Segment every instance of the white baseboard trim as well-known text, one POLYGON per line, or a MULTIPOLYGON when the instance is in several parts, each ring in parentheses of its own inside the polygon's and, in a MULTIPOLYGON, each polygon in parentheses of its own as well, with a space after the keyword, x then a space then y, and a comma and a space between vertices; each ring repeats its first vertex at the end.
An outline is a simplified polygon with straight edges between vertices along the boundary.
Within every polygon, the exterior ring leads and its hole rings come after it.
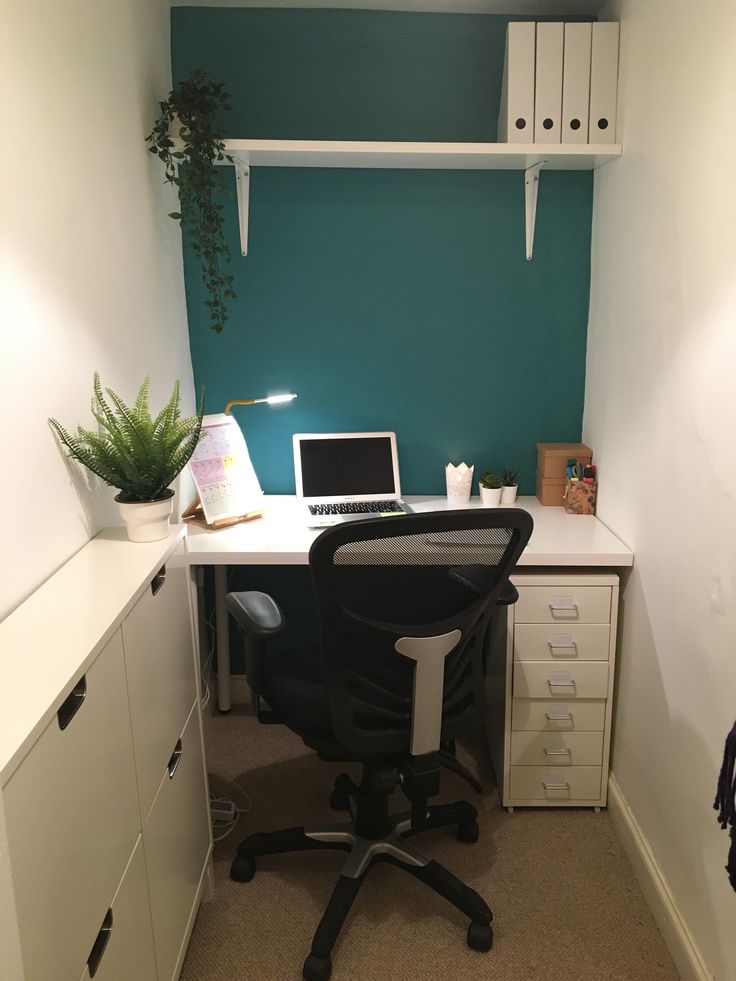
POLYGON ((707 968, 693 937, 675 902, 666 880, 642 831, 613 773, 608 781, 608 813, 641 888, 644 896, 683 981, 713 981, 713 976, 707 968))

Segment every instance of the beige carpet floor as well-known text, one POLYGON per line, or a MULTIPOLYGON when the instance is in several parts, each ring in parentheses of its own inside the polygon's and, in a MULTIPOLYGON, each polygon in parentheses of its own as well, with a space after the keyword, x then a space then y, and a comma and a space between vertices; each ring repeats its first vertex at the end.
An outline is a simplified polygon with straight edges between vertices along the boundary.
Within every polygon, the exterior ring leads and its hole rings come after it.
MULTIPOLYGON (((481 838, 474 846, 457 842, 451 828, 418 835, 413 842, 484 895, 494 913, 494 948, 486 954, 466 947, 467 920, 430 890, 393 866, 380 864, 369 873, 333 953, 333 981, 455 981, 461 979, 519 981, 676 981, 678 976, 605 812, 544 809, 518 810, 512 815, 501 809, 485 747, 482 742, 462 750, 464 761, 475 769, 486 789, 482 799, 454 775, 443 773, 443 800, 467 799, 479 806, 481 838)), ((200 908, 181 977, 183 981, 298 981, 317 924, 344 859, 340 852, 313 852, 260 859, 254 880, 245 885, 229 881, 229 866, 237 841, 253 831, 340 819, 327 805, 332 782, 340 768, 320 761, 292 734, 281 727, 260 727, 246 711, 207 719, 206 732, 211 790, 250 808, 229 837, 215 846, 216 894, 200 908)), ((391 800, 396 810, 405 810, 405 799, 398 791, 391 800)))

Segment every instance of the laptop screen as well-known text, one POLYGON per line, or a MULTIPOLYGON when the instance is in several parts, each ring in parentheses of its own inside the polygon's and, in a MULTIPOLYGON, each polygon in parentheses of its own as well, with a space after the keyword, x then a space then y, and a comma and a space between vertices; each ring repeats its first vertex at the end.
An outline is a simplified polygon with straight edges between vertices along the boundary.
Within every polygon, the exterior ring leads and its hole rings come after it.
POLYGON ((341 435, 311 438, 295 437, 301 470, 301 494, 304 498, 383 495, 393 495, 397 493, 396 485, 392 433, 341 435))

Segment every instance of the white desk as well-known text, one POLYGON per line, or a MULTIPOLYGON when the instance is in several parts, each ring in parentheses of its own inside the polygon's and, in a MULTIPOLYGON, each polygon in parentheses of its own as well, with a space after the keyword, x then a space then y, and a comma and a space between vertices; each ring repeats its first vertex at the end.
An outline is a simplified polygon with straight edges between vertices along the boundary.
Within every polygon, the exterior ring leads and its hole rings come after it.
MULTIPOLYGON (((224 599, 227 589, 227 565, 307 565, 309 549, 320 531, 307 529, 295 495, 266 495, 266 513, 262 518, 215 531, 190 526, 187 541, 190 565, 211 565, 215 567, 218 686, 218 707, 223 711, 230 709, 230 682, 227 615, 224 599)), ((516 505, 529 512, 534 520, 534 533, 519 562, 519 566, 556 568, 627 567, 633 565, 633 553, 594 516, 568 515, 562 508, 542 506, 536 497, 520 497, 516 505)), ((418 511, 444 510, 447 506, 445 497, 422 496, 405 498, 418 511)), ((480 507, 479 499, 473 499, 469 507, 480 507)))

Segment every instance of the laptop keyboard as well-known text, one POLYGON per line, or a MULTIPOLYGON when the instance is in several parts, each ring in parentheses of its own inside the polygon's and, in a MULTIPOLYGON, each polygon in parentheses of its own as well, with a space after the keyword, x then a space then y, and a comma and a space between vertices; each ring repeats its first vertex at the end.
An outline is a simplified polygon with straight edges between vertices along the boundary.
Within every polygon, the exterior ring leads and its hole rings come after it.
POLYGON ((403 512, 404 510, 397 501, 365 501, 363 502, 350 502, 326 504, 312 504, 308 505, 310 513, 314 515, 332 515, 385 512, 403 512))

